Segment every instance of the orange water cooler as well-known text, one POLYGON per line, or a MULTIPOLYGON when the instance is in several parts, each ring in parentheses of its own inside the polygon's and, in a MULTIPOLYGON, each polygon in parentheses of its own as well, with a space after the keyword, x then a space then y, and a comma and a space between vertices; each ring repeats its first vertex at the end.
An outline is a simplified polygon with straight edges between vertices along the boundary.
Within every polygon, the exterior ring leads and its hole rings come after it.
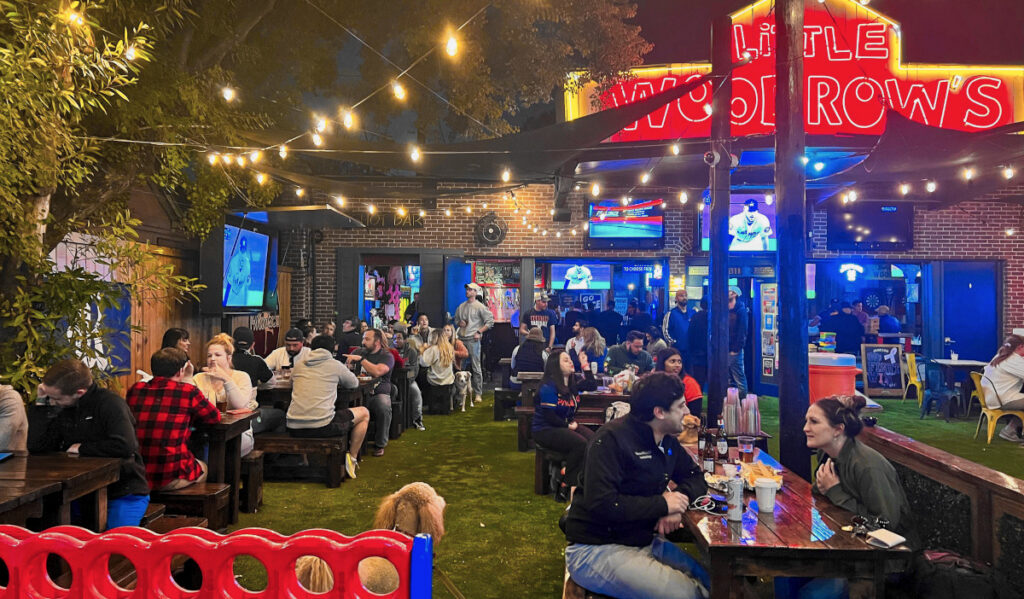
POLYGON ((811 352, 809 356, 809 394, 811 403, 823 398, 833 395, 855 395, 856 378, 862 371, 856 367, 856 357, 850 354, 840 354, 825 352, 811 352))

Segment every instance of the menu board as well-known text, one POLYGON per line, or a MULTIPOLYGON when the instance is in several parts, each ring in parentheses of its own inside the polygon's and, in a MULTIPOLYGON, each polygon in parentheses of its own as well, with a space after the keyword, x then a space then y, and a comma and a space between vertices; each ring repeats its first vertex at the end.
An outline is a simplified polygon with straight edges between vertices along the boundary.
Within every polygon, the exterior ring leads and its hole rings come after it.
POLYGON ((901 397, 903 393, 903 380, 902 371, 903 355, 902 346, 898 344, 865 344, 861 346, 862 356, 862 374, 865 394, 869 396, 890 396, 901 397))

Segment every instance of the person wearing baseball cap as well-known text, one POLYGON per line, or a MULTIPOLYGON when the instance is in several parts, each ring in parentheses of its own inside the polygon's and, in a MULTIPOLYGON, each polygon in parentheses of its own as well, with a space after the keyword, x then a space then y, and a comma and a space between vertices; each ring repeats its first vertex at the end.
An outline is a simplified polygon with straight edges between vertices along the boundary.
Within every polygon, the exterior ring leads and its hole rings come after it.
POLYGON ((494 326, 494 317, 490 310, 478 299, 482 294, 481 286, 470 282, 465 284, 466 301, 459 305, 454 316, 454 321, 458 327, 457 334, 469 352, 469 359, 471 363, 472 381, 472 387, 476 402, 482 402, 481 340, 483 333, 494 326))
POLYGON ((235 329, 232 334, 235 344, 235 351, 232 356, 232 364, 234 369, 242 371, 249 375, 254 388, 260 383, 268 382, 273 375, 273 373, 261 357, 252 353, 252 347, 254 340, 254 334, 251 328, 243 326, 235 329))
POLYGON ((304 346, 305 335, 301 329, 293 328, 288 331, 285 336, 285 345, 274 350, 267 358, 266 363, 269 368, 275 372, 284 369, 291 369, 296 361, 303 360, 307 357, 310 351, 309 347, 304 346))
POLYGON ((770 249, 768 241, 773 234, 771 223, 767 217, 759 212, 758 202, 752 198, 747 200, 743 203, 744 208, 742 212, 729 218, 729 234, 733 238, 729 248, 730 251, 766 251, 770 249))
POLYGON ((555 340, 555 328, 558 318, 554 311, 548 309, 548 296, 542 292, 536 292, 534 298, 534 307, 523 314, 520 319, 520 333, 523 338, 530 333, 530 329, 534 327, 539 327, 545 339, 547 348, 551 349, 555 340))

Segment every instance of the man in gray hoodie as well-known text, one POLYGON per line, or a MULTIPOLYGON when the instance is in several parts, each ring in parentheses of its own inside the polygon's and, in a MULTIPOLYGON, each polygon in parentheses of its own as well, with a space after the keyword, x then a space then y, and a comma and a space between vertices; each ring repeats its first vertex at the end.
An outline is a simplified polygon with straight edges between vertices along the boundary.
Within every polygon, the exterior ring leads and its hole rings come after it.
POLYGON ((480 341, 484 332, 493 327, 494 323, 494 317, 490 310, 477 298, 483 290, 475 283, 467 283, 465 287, 466 301, 459 305, 455 313, 454 319, 458 329, 458 336, 469 352, 472 372, 472 385, 476 403, 482 401, 482 374, 480 341))
POLYGON ((311 350, 305 358, 295 362, 292 377, 292 400, 288 408, 286 425, 288 433, 293 437, 308 438, 320 438, 340 436, 349 431, 349 450, 345 459, 346 472, 350 478, 356 478, 358 454, 366 434, 370 414, 366 407, 356 407, 339 410, 335 407, 339 385, 345 388, 358 388, 358 379, 343 363, 335 359, 332 353, 337 347, 334 337, 320 334, 311 341, 311 350))

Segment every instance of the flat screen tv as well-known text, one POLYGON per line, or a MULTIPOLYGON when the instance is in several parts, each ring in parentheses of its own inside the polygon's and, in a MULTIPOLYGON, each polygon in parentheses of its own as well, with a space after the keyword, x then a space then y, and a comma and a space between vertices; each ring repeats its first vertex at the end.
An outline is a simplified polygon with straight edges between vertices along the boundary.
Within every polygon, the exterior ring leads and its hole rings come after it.
POLYGON ((661 249, 664 245, 664 226, 663 199, 659 198, 634 199, 624 206, 619 199, 605 199, 589 205, 588 233, 586 247, 590 249, 661 249))
POLYGON ((268 235, 225 224, 224 233, 223 256, 224 274, 222 280, 222 304, 224 308, 238 308, 261 309, 264 304, 269 259, 270 239, 268 235))
MULTIPOLYGON (((731 194, 730 199, 728 228, 731 239, 729 252, 770 252, 777 250, 776 221, 776 211, 772 196, 763 194, 731 194)), ((706 201, 700 216, 701 224, 701 250, 710 251, 710 203, 706 201)))
POLYGON ((606 290, 611 289, 611 279, 612 267, 608 264, 601 264, 578 262, 576 263, 553 263, 550 267, 550 289, 555 290, 606 290))
POLYGON ((827 208, 827 233, 826 242, 828 250, 906 250, 913 248, 913 226, 914 216, 913 205, 909 203, 859 202, 827 208))

